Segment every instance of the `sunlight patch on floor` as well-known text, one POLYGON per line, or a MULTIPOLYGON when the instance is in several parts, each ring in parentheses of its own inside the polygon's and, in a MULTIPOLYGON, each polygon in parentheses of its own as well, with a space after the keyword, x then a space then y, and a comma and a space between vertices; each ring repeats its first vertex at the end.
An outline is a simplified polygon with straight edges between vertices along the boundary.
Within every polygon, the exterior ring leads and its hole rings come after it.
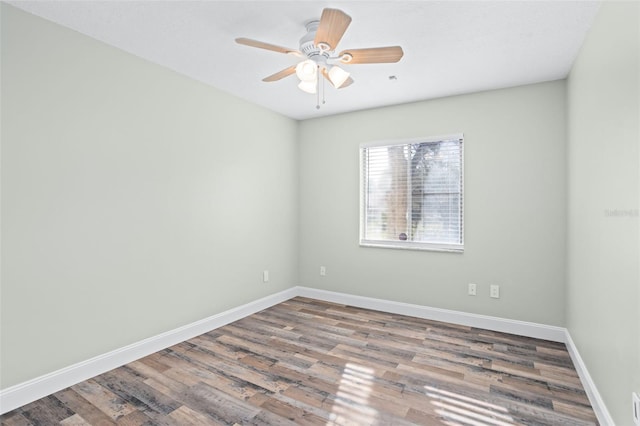
POLYGON ((377 410, 368 406, 368 402, 373 383, 373 370, 356 364, 348 363, 344 368, 336 395, 336 400, 331 412, 329 424, 352 425, 370 425, 376 423, 377 414, 377 410))
POLYGON ((430 386, 424 386, 426 393, 432 400, 431 402, 436 408, 435 412, 448 420, 452 420, 456 424, 461 424, 476 426, 485 426, 489 425, 502 426, 511 426, 516 424, 506 408, 452 392, 435 388, 430 386))

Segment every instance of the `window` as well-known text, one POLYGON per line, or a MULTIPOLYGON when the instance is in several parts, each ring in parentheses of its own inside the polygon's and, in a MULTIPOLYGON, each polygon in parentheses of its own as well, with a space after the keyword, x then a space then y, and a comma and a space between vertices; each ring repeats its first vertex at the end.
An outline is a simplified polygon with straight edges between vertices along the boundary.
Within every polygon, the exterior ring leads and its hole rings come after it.
POLYGON ((463 134, 442 137, 398 142, 369 143, 360 145, 361 172, 360 221, 360 245, 384 247, 463 252, 463 134))

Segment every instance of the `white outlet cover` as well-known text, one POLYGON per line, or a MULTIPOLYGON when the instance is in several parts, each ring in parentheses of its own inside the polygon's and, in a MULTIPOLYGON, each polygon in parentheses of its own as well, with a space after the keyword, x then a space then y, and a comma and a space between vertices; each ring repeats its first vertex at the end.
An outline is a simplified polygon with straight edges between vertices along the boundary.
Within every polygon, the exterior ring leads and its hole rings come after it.
POLYGON ((633 420, 635 425, 640 426, 640 397, 637 393, 633 392, 632 394, 633 410, 633 420))
POLYGON ((468 286, 468 295, 470 295, 475 296, 477 293, 477 288, 476 284, 472 283, 469 283, 468 286))
POLYGON ((490 297, 495 298, 500 298, 499 285, 491 285, 490 288, 490 297))

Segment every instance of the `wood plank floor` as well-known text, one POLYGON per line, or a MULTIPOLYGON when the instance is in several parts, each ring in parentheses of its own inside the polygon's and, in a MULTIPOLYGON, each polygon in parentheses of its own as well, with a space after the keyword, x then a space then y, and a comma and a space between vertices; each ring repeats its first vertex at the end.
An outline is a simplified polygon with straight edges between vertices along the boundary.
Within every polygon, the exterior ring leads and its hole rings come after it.
POLYGON ((597 421, 564 344, 346 306, 297 297, 223 327, 98 376, 22 407, 0 417, 1 425, 245 425, 251 424, 378 425, 594 425, 597 421))

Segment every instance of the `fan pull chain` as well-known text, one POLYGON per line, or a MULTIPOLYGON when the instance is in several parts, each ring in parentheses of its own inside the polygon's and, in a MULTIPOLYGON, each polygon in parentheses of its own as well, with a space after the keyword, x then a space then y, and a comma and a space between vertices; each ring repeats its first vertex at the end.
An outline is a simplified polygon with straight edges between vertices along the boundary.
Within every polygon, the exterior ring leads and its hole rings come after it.
POLYGON ((325 80, 323 77, 322 82, 322 104, 324 105, 326 103, 325 96, 325 80))
POLYGON ((317 68, 316 79, 316 88, 317 102, 316 109, 320 110, 320 80, 319 82, 320 74, 320 68, 318 64, 317 68))

